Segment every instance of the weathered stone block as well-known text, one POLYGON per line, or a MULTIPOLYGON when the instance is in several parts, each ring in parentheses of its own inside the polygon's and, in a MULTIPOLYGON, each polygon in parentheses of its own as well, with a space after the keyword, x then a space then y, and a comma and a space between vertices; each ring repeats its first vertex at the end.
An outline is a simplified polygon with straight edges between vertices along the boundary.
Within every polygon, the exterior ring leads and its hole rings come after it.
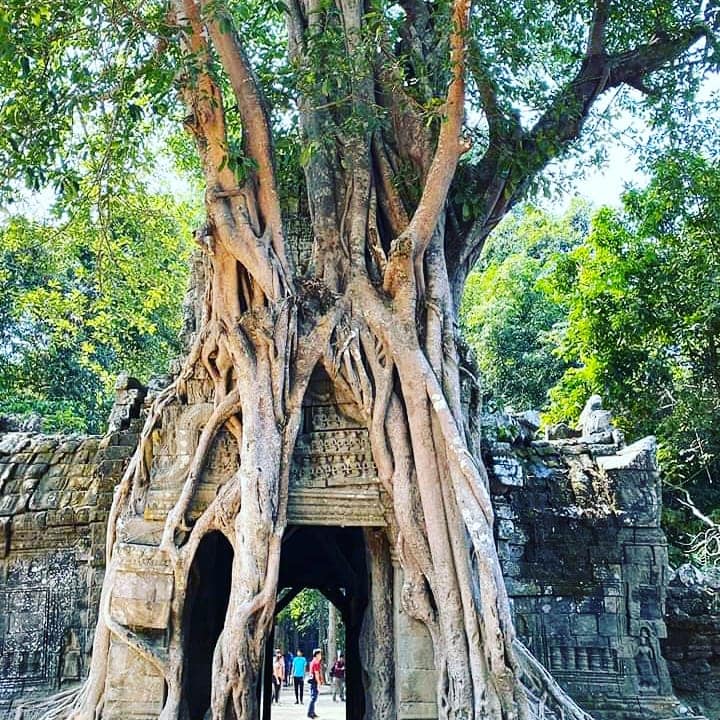
POLYGON ((105 449, 104 455, 107 460, 125 460, 132 454, 133 448, 129 446, 121 445, 112 445, 105 449))
POLYGON ((411 635, 407 635, 398 643, 397 656, 397 663, 399 667, 410 669, 420 669, 431 670, 434 666, 434 659, 432 646, 426 637, 419 637, 411 635))
POLYGON ((571 635, 570 628, 570 619, 568 616, 558 615, 550 615, 544 618, 543 624, 548 637, 557 637, 567 638, 571 635))
POLYGON ((592 596, 591 597, 587 597, 575 603, 574 608, 576 612, 583 613, 589 613, 597 615, 603 611, 603 597, 592 596))
POLYGON ((571 630, 574 635, 595 635, 598 629, 597 618, 594 614, 579 614, 570 617, 571 630))
POLYGON ((57 448, 58 452, 67 453, 73 453, 80 446, 81 442, 79 439, 74 439, 70 438, 62 442, 57 448))
POLYGON ((601 636, 615 636, 621 634, 621 629, 618 622, 618 616, 615 614, 611 614, 603 613, 597 617, 598 631, 601 636))
POLYGON ((11 517, 0 517, 0 558, 6 558, 10 550, 11 517))
POLYGON ((625 561, 628 563, 648 566, 652 566, 655 561, 652 548, 648 546, 638 546, 628 545, 624 547, 625 561))
POLYGON ((434 669, 423 669, 415 668, 413 669, 406 669, 400 674, 399 683, 399 697, 401 702, 412 703, 432 702, 435 697, 435 693, 436 675, 434 669))
POLYGON ((164 697, 164 679, 151 665, 126 645, 113 642, 110 649, 106 687, 106 697, 103 718, 110 720, 127 720, 156 718, 162 709, 164 697))
POLYGON ((167 557, 155 548, 124 544, 117 550, 119 567, 115 572, 110 608, 111 615, 118 622, 129 627, 151 629, 164 629, 168 626, 174 582, 172 571, 167 557))

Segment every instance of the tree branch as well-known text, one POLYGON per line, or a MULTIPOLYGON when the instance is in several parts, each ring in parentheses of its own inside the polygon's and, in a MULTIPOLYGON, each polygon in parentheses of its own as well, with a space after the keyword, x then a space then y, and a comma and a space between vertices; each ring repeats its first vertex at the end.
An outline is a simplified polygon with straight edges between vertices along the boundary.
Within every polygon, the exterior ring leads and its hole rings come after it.
POLYGON ((521 129, 518 115, 505 113, 499 104, 497 84, 488 71, 478 40, 474 37, 469 40, 468 55, 468 67, 480 95, 488 124, 490 139, 490 144, 501 142, 507 135, 515 135, 521 129))
MULTIPOLYGON (((433 54, 434 34, 431 10, 425 0, 399 0, 399 4, 405 12, 406 19, 401 30, 401 36, 411 53, 409 60, 412 67, 418 61, 425 69, 433 54), (416 58, 411 58, 413 53, 416 58)), ((423 84, 423 90, 428 97, 432 97, 432 92, 425 77, 423 84)), ((421 73, 415 72, 415 78, 422 81, 421 73)))
POLYGON ((462 125, 464 117, 465 86, 466 42, 469 18, 470 0, 454 0, 452 15, 453 30, 450 37, 452 77, 448 90, 444 117, 439 136, 436 151, 428 173, 420 201, 410 222, 408 230, 414 239, 414 253, 416 257, 422 255, 435 229, 438 219, 446 200, 448 190, 460 156, 469 149, 462 139, 462 125))
MULTIPOLYGON (((224 6, 219 8, 213 0, 213 12, 207 17, 206 22, 212 40, 230 80, 237 101, 243 127, 243 140, 249 155, 256 165, 257 188, 258 202, 265 221, 270 227, 274 247, 286 271, 288 267, 282 235, 282 220, 275 175, 271 126, 266 102, 237 33, 230 14, 224 6)), ((202 0, 202 10, 207 10, 208 0, 202 0)))
MULTIPOLYGON (((707 33, 705 25, 696 25, 673 37, 658 37, 629 51, 615 55, 595 54, 586 58, 575 78, 561 90, 548 109, 522 140, 524 154, 531 160, 525 177, 533 176, 545 167, 549 161, 561 154, 571 142, 578 138, 594 102, 602 94, 625 83, 632 86, 643 83, 647 76, 671 63, 707 33)), ((600 42, 606 18, 598 13, 592 26, 589 47, 600 42)))
POLYGON ((594 13, 592 23, 590 29, 586 53, 587 58, 605 53, 605 31, 609 17, 609 0, 596 0, 594 13))
POLYGON ((431 12, 427 4, 424 0, 399 0, 398 4, 401 6, 405 13, 409 24, 415 31, 418 37, 422 40, 431 23, 431 12))
POLYGON ((507 212, 524 194, 530 182, 554 159, 562 154, 580 135, 593 105, 600 95, 623 84, 643 88, 645 79, 654 72, 668 66, 710 32, 704 24, 698 23, 672 36, 657 36, 649 42, 622 53, 608 55, 603 51, 605 26, 607 22, 606 0, 599 0, 588 36, 587 53, 577 74, 558 93, 547 109, 530 130, 512 137, 509 133, 502 137, 508 146, 503 153, 491 146, 486 154, 471 170, 471 178, 483 205, 482 211, 472 222, 459 249, 455 247, 449 254, 448 261, 452 284, 456 294, 478 257, 487 236, 507 212))
POLYGON ((222 191, 230 191, 237 185, 234 175, 227 165, 227 139, 220 91, 209 72, 209 53, 198 9, 195 0, 173 0, 173 14, 176 25, 184 33, 183 44, 188 58, 195 62, 198 70, 197 76, 193 78, 188 70, 182 88, 183 97, 190 114, 186 120, 186 126, 195 135, 203 166, 205 177, 209 187, 222 191))
POLYGON ((413 261, 422 257, 436 227, 447 198, 447 194, 460 157, 469 148, 462 138, 462 127, 464 116, 466 51, 471 0, 454 0, 452 8, 452 28, 450 36, 450 57, 452 77, 448 87, 445 111, 434 156, 424 184, 422 196, 406 230, 396 241, 396 251, 391 257, 385 273, 384 284, 387 289, 393 286, 398 264, 405 265, 407 240, 410 242, 413 261))

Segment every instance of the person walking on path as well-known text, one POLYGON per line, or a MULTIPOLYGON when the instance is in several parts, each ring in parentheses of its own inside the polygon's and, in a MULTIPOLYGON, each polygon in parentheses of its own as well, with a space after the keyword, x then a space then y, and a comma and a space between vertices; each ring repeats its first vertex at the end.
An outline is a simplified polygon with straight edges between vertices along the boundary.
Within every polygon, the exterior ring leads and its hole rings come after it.
POLYGON ((340 653, 331 670, 331 674, 333 687, 333 702, 337 701, 337 696, 338 694, 341 702, 345 702, 345 661, 343 653, 340 653))
POLYGON ((296 656, 293 660, 291 669, 292 673, 295 696, 295 704, 303 704, 304 682, 304 678, 307 665, 307 662, 301 650, 298 648, 296 656))
POLYGON ((290 683, 290 679, 292 676, 292 667, 293 655, 289 650, 284 657, 285 661, 285 681, 284 683, 285 687, 288 687, 290 683))
POLYGON ((315 707, 319 692, 319 687, 324 684, 322 665, 322 652, 320 648, 313 651, 313 658, 310 664, 310 678, 309 680, 311 696, 307 717, 314 718, 318 717, 315 712, 315 707))
POLYGON ((285 678, 285 663, 284 658, 280 649, 276 649, 273 664, 272 676, 273 690, 273 699, 275 703, 279 703, 279 698, 281 687, 285 678))

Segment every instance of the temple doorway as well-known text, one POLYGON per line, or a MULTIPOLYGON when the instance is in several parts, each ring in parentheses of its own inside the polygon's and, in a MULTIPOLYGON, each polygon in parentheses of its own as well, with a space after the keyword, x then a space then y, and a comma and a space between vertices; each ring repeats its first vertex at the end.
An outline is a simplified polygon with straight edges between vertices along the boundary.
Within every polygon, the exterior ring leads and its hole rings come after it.
MULTIPOLYGON (((344 653, 346 664, 346 675, 344 713, 340 702, 333 704, 331 692, 321 693, 317 714, 324 717, 353 718, 363 718, 365 710, 365 691, 361 658, 361 633, 370 590, 363 529, 358 527, 290 526, 285 533, 281 559, 276 617, 304 590, 316 590, 333 605, 344 629, 344 637, 336 647, 344 653)), ((274 654, 279 643, 291 644, 296 640, 281 637, 274 632, 275 640, 267 645, 263 689, 262 720, 284 720, 290 717, 306 718, 310 692, 306 682, 304 688, 304 705, 296 705, 292 683, 281 691, 281 705, 272 705, 272 666, 274 654)), ((300 648, 309 662, 316 636, 322 641, 322 631, 319 637, 310 633, 305 636, 300 648)), ((323 657, 325 664, 326 680, 330 682, 329 672, 335 659, 326 656, 327 647, 325 642, 323 657)), ((297 648, 280 647, 282 652, 296 654, 297 648)))
POLYGON ((203 720, 210 705, 211 691, 212 659, 215 646, 224 624, 230 593, 233 550, 225 536, 216 531, 208 534, 202 539, 192 564, 187 595, 188 600, 185 611, 189 630, 186 642, 186 661, 184 673, 189 720, 203 720))

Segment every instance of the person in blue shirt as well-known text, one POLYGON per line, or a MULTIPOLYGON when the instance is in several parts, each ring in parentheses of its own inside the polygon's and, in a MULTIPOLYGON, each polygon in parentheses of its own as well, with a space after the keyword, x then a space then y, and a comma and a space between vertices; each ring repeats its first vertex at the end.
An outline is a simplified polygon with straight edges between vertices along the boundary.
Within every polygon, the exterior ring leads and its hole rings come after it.
POLYGON ((293 660, 292 665, 292 674, 296 701, 295 704, 303 704, 304 680, 307 665, 307 661, 303 655, 302 651, 298 648, 296 656, 293 660))

